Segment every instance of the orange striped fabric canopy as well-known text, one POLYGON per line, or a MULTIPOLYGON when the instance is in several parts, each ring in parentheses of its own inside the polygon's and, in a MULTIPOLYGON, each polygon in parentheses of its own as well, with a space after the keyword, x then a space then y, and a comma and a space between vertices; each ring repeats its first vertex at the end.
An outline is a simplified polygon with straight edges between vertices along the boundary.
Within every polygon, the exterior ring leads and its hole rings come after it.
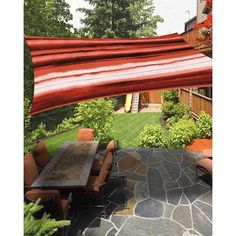
POLYGON ((34 70, 34 93, 33 102, 30 114, 34 115, 41 112, 66 105, 97 98, 158 89, 165 89, 193 87, 207 87, 212 85, 212 70, 211 59, 200 53, 194 49, 188 44, 177 34, 172 34, 163 36, 147 38, 133 39, 91 39, 42 37, 26 36, 25 38, 31 53, 34 70))

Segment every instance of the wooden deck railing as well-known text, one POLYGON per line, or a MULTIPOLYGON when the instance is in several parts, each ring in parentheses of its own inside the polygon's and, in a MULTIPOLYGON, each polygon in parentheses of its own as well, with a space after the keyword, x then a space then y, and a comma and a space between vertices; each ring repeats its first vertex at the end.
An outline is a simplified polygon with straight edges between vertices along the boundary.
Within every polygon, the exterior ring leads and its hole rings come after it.
POLYGON ((212 116, 212 99, 200 94, 196 93, 197 92, 192 92, 192 98, 190 98, 190 95, 189 90, 185 89, 180 89, 180 101, 184 104, 191 107, 194 116, 198 117, 198 116, 201 111, 205 111, 207 113, 212 116))

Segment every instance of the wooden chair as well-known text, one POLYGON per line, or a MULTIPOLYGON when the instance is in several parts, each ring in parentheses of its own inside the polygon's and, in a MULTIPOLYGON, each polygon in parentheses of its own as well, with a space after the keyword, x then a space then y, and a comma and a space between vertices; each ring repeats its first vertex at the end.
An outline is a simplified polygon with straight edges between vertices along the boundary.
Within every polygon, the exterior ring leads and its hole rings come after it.
POLYGON ((24 184, 26 188, 30 188, 31 185, 38 176, 38 172, 36 163, 31 152, 30 152, 24 155, 24 184))
POLYGON ((42 203, 48 202, 52 201, 56 203, 57 207, 58 211, 59 209, 59 214, 61 215, 62 219, 66 219, 68 216, 70 203, 71 201, 71 192, 68 197, 66 196, 61 196, 60 192, 56 189, 44 189, 34 188, 36 189, 32 189, 26 192, 25 197, 28 200, 34 202, 39 198, 40 198, 42 203))
POLYGON ((94 129, 82 128, 84 129, 80 129, 78 130, 77 139, 79 141, 94 141, 94 129))
POLYGON ((41 202, 44 203, 52 200, 56 201, 59 211, 63 219, 68 216, 67 215, 69 210, 69 205, 71 196, 70 194, 69 198, 60 196, 59 190, 55 189, 42 189, 36 188, 32 189, 31 186, 32 184, 38 176, 38 172, 36 163, 31 152, 28 153, 24 155, 24 182, 25 188, 26 194, 25 192, 25 197, 28 201, 32 201, 34 202, 39 198, 41 198, 41 202))
POLYGON ((48 162, 50 158, 48 150, 43 140, 40 140, 37 145, 32 151, 33 156, 39 171, 40 171, 45 167, 48 162))
POLYGON ((208 158, 205 158, 201 159, 197 161, 196 162, 196 180, 198 181, 200 176, 199 171, 199 170, 209 177, 210 179, 210 183, 208 184, 212 185, 212 159, 208 158))
POLYGON ((112 153, 113 157, 113 162, 111 167, 112 169, 113 164, 116 164, 114 160, 115 160, 116 151, 118 150, 118 141, 116 140, 111 140, 108 144, 105 151, 103 159, 99 160, 100 159, 95 159, 92 167, 92 170, 91 170, 93 174, 98 175, 98 174, 100 170, 104 160, 107 158, 107 154, 110 152, 112 153))
POLYGON ((108 179, 109 175, 109 170, 111 167, 113 159, 112 153, 110 151, 107 155, 107 157, 104 161, 102 165, 98 176, 94 175, 90 175, 89 178, 86 190, 86 195, 91 195, 97 197, 101 200, 102 200, 102 204, 98 205, 94 205, 97 207, 103 207, 104 205, 104 199, 103 190, 106 183, 108 179))

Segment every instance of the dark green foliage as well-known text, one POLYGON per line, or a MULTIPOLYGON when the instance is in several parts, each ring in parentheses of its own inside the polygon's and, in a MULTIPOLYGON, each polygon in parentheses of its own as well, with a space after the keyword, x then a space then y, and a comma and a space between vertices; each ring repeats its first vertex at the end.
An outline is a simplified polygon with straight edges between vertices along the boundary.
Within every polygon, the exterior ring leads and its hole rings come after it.
POLYGON ((169 101, 163 103, 161 108, 162 110, 162 115, 165 117, 169 118, 175 115, 174 107, 175 105, 173 102, 169 101))
POLYGON ((150 125, 146 125, 143 130, 138 136, 139 140, 138 146, 141 147, 159 148, 163 148, 167 146, 167 138, 166 138, 164 129, 158 124, 148 124, 150 125))
POLYGON ((177 148, 177 149, 182 148, 191 143, 192 139, 196 138, 197 130, 196 126, 193 120, 191 119, 181 119, 170 128, 170 147, 177 148))
POLYGON ((124 38, 137 37, 148 36, 152 36, 156 34, 157 22, 163 22, 163 20, 160 16, 156 15, 156 16, 153 15, 154 9, 153 1, 151 0, 96 0, 85 0, 94 7, 92 9, 84 8, 80 8, 77 10, 85 14, 85 18, 80 21, 84 24, 84 27, 80 30, 80 34, 84 37, 111 38, 117 38, 115 37, 124 38))
POLYGON ((24 131, 25 135, 27 135, 30 129, 30 118, 29 114, 30 108, 30 100, 26 98, 24 100, 24 131))
POLYGON ((187 106, 181 103, 176 103, 178 104, 175 104, 173 108, 174 116, 180 119, 184 117, 184 116, 188 116, 189 118, 190 114, 190 108, 187 106))
POLYGON ((41 210, 42 210, 43 206, 39 205, 40 199, 39 199, 34 203, 30 203, 28 204, 24 203, 24 235, 27 236, 47 236, 52 235, 59 229, 57 228, 62 228, 66 226, 70 225, 70 221, 66 220, 57 221, 54 219, 50 219, 50 215, 44 214, 42 218, 40 219, 36 219, 34 215, 41 210))
POLYGON ((75 109, 75 121, 79 122, 83 128, 93 128, 95 131, 95 136, 96 140, 99 140, 101 144, 105 144, 112 138, 111 136, 112 124, 114 117, 114 101, 110 99, 99 99, 95 100, 92 100, 87 102, 79 103, 75 109))
POLYGON ((31 141, 35 141, 48 136, 51 134, 48 130, 47 132, 46 125, 42 122, 41 122, 36 129, 32 131, 31 136, 31 141))
POLYGON ((212 117, 208 114, 204 112, 200 112, 198 120, 196 121, 197 133, 198 138, 212 138, 212 117))
POLYGON ((179 101, 179 95, 178 90, 164 90, 166 91, 162 91, 161 94, 163 98, 164 103, 165 102, 169 102, 178 103, 179 101))

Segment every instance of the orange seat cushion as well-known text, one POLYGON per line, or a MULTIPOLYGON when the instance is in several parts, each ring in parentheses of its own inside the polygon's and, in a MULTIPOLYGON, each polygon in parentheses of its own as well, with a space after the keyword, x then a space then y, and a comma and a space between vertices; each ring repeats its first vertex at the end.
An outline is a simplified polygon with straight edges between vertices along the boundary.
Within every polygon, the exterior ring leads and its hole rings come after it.
POLYGON ((196 162, 196 166, 202 167, 207 170, 207 171, 211 173, 212 171, 212 160, 208 158, 203 158, 205 159, 202 159, 196 162))
POLYGON ((202 156, 208 158, 212 158, 212 149, 203 149, 202 152, 202 156))
POLYGON ((32 186, 30 185, 34 182, 38 175, 38 172, 37 167, 35 161, 31 152, 26 154, 25 153, 24 160, 24 182, 25 186, 32 186))
POLYGON ((44 141, 41 140, 37 145, 32 152, 37 166, 38 168, 43 169, 48 162, 49 160, 49 153, 47 148, 44 142, 44 141))
POLYGON ((42 201, 53 199, 54 199, 59 196, 59 191, 55 189, 42 189, 37 188, 27 191, 25 195, 28 200, 36 202, 35 201, 39 198, 41 198, 42 201))
POLYGON ((80 129, 78 130, 77 139, 79 141, 94 141, 94 129, 80 129))

